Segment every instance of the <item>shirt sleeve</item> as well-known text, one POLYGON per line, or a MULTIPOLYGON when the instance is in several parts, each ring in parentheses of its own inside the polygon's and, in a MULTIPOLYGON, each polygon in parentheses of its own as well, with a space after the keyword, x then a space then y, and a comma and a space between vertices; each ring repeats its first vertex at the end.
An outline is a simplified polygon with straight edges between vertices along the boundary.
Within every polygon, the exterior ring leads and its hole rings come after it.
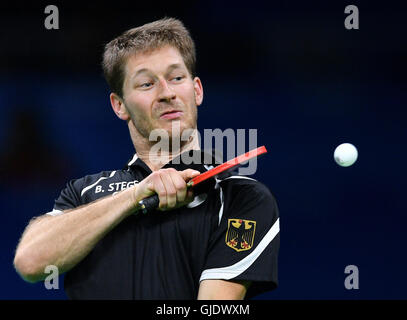
POLYGON ((237 280, 247 280, 252 282, 246 295, 246 299, 267 291, 273 290, 278 284, 277 270, 278 264, 278 254, 280 242, 279 233, 279 212, 276 200, 267 187, 258 181, 232 182, 222 188, 223 194, 223 210, 221 219, 218 227, 212 235, 208 249, 206 263, 199 281, 210 279, 237 280))
POLYGON ((62 214, 64 210, 71 209, 75 208, 81 205, 81 197, 79 196, 80 184, 80 179, 74 179, 67 183, 66 187, 62 190, 59 196, 55 201, 54 206, 52 211, 46 214, 54 216, 62 214))

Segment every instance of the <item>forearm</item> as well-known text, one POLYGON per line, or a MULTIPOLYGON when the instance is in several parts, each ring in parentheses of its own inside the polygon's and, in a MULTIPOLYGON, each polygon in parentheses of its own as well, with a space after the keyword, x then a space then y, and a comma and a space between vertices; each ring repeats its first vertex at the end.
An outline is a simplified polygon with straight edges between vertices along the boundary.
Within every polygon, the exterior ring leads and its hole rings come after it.
POLYGON ((54 265, 58 267, 60 273, 66 272, 83 259, 105 235, 124 219, 135 211, 135 207, 134 190, 135 186, 119 193, 114 196, 109 196, 84 206, 68 211, 61 215, 41 218, 29 225, 23 235, 17 249, 14 262, 17 270, 28 281, 32 282, 43 280, 46 276, 43 271, 47 265, 54 265))

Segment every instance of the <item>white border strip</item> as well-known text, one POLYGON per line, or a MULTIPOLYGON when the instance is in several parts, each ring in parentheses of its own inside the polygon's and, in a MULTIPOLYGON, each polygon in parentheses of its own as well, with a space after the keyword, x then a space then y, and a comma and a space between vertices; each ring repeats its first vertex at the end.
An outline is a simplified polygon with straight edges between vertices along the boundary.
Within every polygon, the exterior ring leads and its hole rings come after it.
POLYGON ((110 175, 109 177, 102 177, 99 179, 93 184, 83 189, 81 193, 81 195, 82 197, 84 193, 90 189, 95 186, 102 180, 107 179, 113 177, 116 172, 117 171, 113 171, 110 175))
POLYGON ((53 209, 53 211, 46 213, 47 215, 56 216, 63 214, 63 211, 61 210, 53 209))
POLYGON ((203 271, 200 278, 200 281, 210 279, 223 279, 228 280, 238 276, 249 268, 260 255, 268 245, 275 237, 279 232, 280 229, 279 224, 279 217, 254 250, 247 256, 243 259, 236 263, 228 267, 208 269, 203 271))
POLYGON ((220 225, 222 216, 223 216, 224 204, 224 197, 222 188, 220 186, 220 193, 221 207, 219 211, 219 216, 218 225, 220 225))
POLYGON ((221 180, 222 181, 230 179, 245 179, 249 180, 256 181, 258 180, 245 176, 238 176, 234 175, 236 176, 231 176, 221 180))
POLYGON ((138 158, 138 156, 136 152, 133 157, 128 164, 128 166, 131 166, 138 158))

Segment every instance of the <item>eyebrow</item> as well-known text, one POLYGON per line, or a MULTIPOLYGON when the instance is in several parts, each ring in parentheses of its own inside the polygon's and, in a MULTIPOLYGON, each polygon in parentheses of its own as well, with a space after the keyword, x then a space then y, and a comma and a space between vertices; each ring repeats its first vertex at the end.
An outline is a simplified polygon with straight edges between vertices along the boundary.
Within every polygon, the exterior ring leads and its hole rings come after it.
MULTIPOLYGON (((135 72, 131 78, 132 79, 136 78, 139 75, 145 73, 151 73, 151 70, 147 68, 143 68, 135 72)), ((182 68, 182 65, 178 63, 174 63, 176 64, 170 64, 172 65, 168 66, 166 73, 167 74, 174 70, 175 69, 182 68)))

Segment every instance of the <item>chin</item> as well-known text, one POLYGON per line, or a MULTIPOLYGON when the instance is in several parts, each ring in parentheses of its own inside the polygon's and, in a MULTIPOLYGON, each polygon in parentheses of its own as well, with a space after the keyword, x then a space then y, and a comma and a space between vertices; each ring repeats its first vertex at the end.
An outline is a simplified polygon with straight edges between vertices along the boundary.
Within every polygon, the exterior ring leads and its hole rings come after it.
POLYGON ((171 121, 162 126, 157 126, 156 130, 159 130, 158 133, 161 131, 161 133, 163 133, 161 130, 165 131, 167 134, 169 139, 180 139, 182 135, 182 134, 186 134, 191 135, 194 129, 195 130, 196 129, 196 125, 189 124, 182 121, 171 121), (190 130, 188 132, 184 131, 186 130, 190 130))

